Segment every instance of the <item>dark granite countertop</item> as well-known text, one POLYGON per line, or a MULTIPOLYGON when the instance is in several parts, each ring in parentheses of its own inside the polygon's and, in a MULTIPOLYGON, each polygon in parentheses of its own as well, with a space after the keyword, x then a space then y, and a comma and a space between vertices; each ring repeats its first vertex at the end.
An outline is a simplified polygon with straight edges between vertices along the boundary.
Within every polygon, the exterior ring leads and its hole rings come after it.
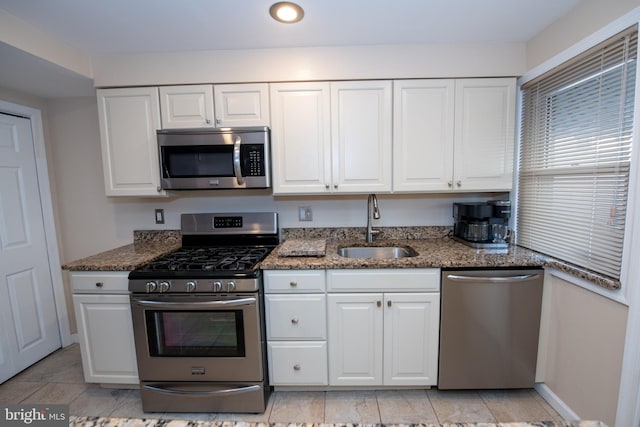
POLYGON ((180 232, 176 230, 157 231, 134 231, 134 241, 133 243, 64 264, 61 269, 72 271, 130 271, 179 248, 181 245, 180 232))
MULTIPOLYGON (((540 254, 518 246, 511 246, 503 250, 475 249, 455 241, 449 237, 451 227, 429 226, 425 227, 382 227, 372 246, 408 246, 417 252, 415 256, 397 259, 365 259, 347 258, 337 255, 338 247, 351 246, 365 246, 364 228, 310 228, 282 229, 282 242, 261 264, 261 269, 352 269, 375 268, 494 268, 517 267, 551 267, 592 282, 606 289, 615 290, 620 288, 620 282, 570 264, 540 254)), ((65 264, 62 268, 71 271, 130 271, 181 247, 180 230, 144 230, 134 232, 134 243, 65 264)))
MULTIPOLYGON (((400 239, 378 240, 371 244, 367 244, 360 240, 327 239, 324 256, 280 256, 277 248, 261 263, 261 269, 350 269, 373 268, 496 268, 507 267, 540 267, 545 264, 546 258, 534 252, 513 245, 507 249, 491 250, 480 250, 472 248, 447 238, 430 239, 400 239), (355 258, 348 258, 338 255, 338 248, 346 246, 396 246, 407 247, 415 251, 415 256, 393 259, 355 258)), ((300 244, 304 246, 304 241, 300 239, 300 244)), ((299 253, 305 252, 301 249, 299 253)))

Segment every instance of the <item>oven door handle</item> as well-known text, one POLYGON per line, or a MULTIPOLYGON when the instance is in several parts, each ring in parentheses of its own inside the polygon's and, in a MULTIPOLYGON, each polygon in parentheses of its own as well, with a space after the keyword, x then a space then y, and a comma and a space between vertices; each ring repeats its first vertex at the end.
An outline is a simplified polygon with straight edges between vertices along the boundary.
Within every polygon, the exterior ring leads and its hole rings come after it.
POLYGON ((241 147, 242 141, 241 137, 236 135, 234 138, 233 161, 234 172, 238 185, 244 185, 244 178, 242 174, 241 165, 241 147))
POLYGON ((227 396, 237 394, 249 393, 261 390, 261 385, 255 385, 232 388, 220 390, 204 391, 194 391, 175 389, 161 387, 149 385, 144 385, 143 388, 156 392, 168 394, 191 395, 204 395, 208 396, 217 395, 223 395, 227 396))
POLYGON ((251 305, 255 305, 257 301, 255 297, 249 297, 240 299, 207 301, 185 302, 171 302, 147 300, 137 300, 136 304, 143 307, 163 308, 170 309, 180 308, 181 309, 193 309, 195 310, 216 307, 230 308, 251 305))

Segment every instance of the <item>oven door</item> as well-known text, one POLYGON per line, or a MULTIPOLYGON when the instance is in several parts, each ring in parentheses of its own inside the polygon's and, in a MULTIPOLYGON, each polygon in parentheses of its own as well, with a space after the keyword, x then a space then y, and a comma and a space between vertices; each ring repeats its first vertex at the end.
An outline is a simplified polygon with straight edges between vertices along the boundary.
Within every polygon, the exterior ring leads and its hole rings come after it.
POLYGON ((131 295, 131 304, 139 377, 141 381, 261 381, 264 376, 263 362, 264 354, 259 293, 214 295, 210 294, 182 295, 169 294, 161 295, 131 295))

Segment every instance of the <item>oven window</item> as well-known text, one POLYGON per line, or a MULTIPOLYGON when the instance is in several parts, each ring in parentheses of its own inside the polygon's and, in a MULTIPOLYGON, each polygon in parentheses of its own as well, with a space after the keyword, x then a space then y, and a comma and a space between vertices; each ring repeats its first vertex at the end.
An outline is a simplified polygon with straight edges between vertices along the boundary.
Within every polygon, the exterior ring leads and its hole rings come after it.
POLYGON ((162 152, 163 166, 162 174, 164 178, 186 178, 209 177, 225 177, 234 176, 233 163, 233 146, 192 146, 188 147, 174 146, 169 146, 161 147, 162 152))
POLYGON ((245 357, 243 316, 241 310, 233 311, 146 311, 149 346, 151 356, 202 357, 245 357))

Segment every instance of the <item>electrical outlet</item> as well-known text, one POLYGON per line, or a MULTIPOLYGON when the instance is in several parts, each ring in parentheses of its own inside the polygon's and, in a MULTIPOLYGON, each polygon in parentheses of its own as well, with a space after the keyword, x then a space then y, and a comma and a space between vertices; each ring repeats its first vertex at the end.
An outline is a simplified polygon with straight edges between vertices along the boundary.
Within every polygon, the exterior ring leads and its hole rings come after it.
POLYGON ((306 206, 308 207, 299 207, 299 221, 312 221, 313 217, 312 215, 312 211, 311 207, 306 206))
POLYGON ((164 210, 162 209, 155 209, 155 223, 158 224, 163 224, 165 223, 164 216, 164 210))

